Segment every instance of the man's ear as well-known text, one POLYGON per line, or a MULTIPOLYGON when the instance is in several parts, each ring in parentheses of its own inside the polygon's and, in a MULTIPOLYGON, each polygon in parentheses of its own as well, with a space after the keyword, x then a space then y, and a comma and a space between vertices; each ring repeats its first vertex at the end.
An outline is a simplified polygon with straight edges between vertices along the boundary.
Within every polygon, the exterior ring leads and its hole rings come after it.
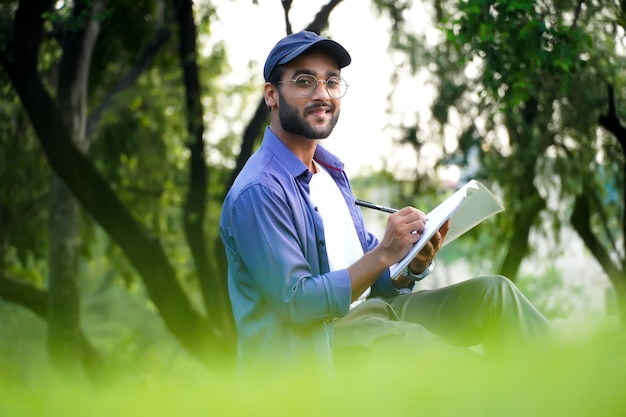
POLYGON ((276 106, 278 102, 278 91, 276 85, 266 81, 264 88, 264 96, 265 104, 270 108, 276 106))

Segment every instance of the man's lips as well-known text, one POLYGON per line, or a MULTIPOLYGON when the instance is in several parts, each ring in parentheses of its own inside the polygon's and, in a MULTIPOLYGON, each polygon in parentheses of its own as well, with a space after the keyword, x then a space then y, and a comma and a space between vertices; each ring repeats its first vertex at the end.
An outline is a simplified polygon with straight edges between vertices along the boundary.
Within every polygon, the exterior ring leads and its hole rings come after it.
POLYGON ((322 116, 333 111, 332 110, 331 108, 326 106, 318 106, 308 110, 308 114, 310 114, 316 116, 322 116))

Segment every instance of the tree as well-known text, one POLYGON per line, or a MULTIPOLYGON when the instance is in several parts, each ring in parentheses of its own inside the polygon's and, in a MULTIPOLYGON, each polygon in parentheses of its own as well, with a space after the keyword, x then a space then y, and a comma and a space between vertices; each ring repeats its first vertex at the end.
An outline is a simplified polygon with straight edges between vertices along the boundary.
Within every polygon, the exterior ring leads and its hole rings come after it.
MULTIPOLYGON (((67 3, 18 1, 2 5, 1 65, 26 114, 38 141, 53 171, 60 179, 59 188, 67 187, 71 194, 63 194, 59 201, 67 203, 74 197, 84 211, 104 230, 137 272, 168 329, 192 355, 211 367, 230 366, 234 345, 234 330, 228 304, 225 276, 216 260, 219 249, 214 241, 207 241, 206 217, 210 184, 222 181, 212 177, 225 175, 221 169, 206 166, 204 134, 206 130, 202 98, 205 93, 199 81, 197 32, 192 1, 175 0, 168 6, 159 0, 139 5, 130 5, 121 0, 108 2, 97 0, 67 3), (159 56, 159 68, 152 72, 152 76, 172 76, 172 56, 166 48, 173 27, 177 28, 178 61, 181 77, 176 90, 184 97, 185 134, 181 134, 189 151, 187 192, 183 205, 182 223, 190 254, 194 262, 193 275, 201 292, 205 314, 195 305, 186 289, 186 284, 167 253, 169 246, 161 229, 150 230, 124 190, 115 180, 119 167, 111 169, 90 157, 88 150, 99 156, 121 152, 111 147, 116 144, 132 148, 138 140, 129 140, 136 117, 128 113, 130 107, 114 103, 117 97, 142 80, 139 76, 149 69, 152 59, 159 56), (51 74, 59 73, 58 88, 54 94, 41 68, 45 62, 51 74), (101 123, 113 109, 123 116, 117 123, 101 123), (145 40, 148 32, 153 32, 152 39, 140 45, 137 39, 145 40), (101 135, 107 135, 112 143, 98 143, 101 135), (94 137, 93 147, 83 145, 94 137), (119 142, 119 132, 126 141, 119 142), (136 26, 135 32, 127 29, 136 26)), ((88 365, 97 354, 80 329, 78 291, 67 292, 68 288, 75 288, 80 280, 74 267, 59 273, 47 291, 12 277, 3 269, 0 278, 0 298, 26 306, 48 321, 55 320, 55 331, 50 333, 64 363, 69 361, 73 353, 88 365), (58 289, 58 297, 51 295, 58 289)), ((259 110, 246 131, 244 149, 251 150, 259 134, 265 108, 259 110)), ((78 237, 76 209, 62 221, 74 224, 65 236, 50 228, 49 234, 60 239, 61 247, 78 237)), ((327 25, 330 12, 341 0, 333 0, 323 7, 309 28, 318 32, 327 25)), ((61 264, 75 265, 69 253, 53 254, 61 264)), ((287 32, 290 28, 288 15, 291 2, 283 2, 287 32)), ((58 205, 51 206, 51 215, 58 215, 58 205)), ((224 59, 217 50, 215 60, 224 59)), ((149 152, 156 152, 153 143, 149 152)), ((246 160, 244 151, 240 164, 246 160)))
MULTIPOLYGON (((79 204, 61 178, 54 174, 51 179, 49 208, 50 218, 48 228, 49 232, 48 281, 47 311, 49 352, 54 362, 65 370, 76 367, 77 363, 75 359, 81 351, 80 310, 79 260, 80 256, 79 204)), ((99 34, 101 23, 99 16, 103 13, 104 2, 96 1, 90 9, 86 4, 76 3, 69 18, 70 25, 78 27, 62 29, 58 37, 62 52, 60 61, 56 102, 59 108, 66 109, 61 115, 63 123, 76 147, 83 153, 87 153, 90 145, 87 135, 87 104, 89 72, 92 53, 99 34), (82 25, 76 22, 87 15, 86 23, 82 25)))
MULTIPOLYGON (((459 130, 458 147, 443 160, 465 163, 477 154, 481 169, 474 175, 499 185, 504 194, 507 212, 498 218, 495 241, 507 245, 488 248, 502 259, 499 272, 515 279, 522 259, 530 252, 529 235, 532 230, 547 234, 545 225, 548 221, 557 232, 568 213, 573 226, 608 275, 621 301, 621 317, 626 320, 626 299, 624 265, 624 161, 620 107, 611 93, 607 95, 606 85, 620 92, 624 82, 624 58, 617 45, 624 43, 624 6, 613 2, 555 1, 551 2, 517 1, 510 2, 470 0, 463 2, 432 1, 433 16, 445 36, 442 41, 429 47, 420 36, 410 33, 405 24, 406 13, 392 13, 400 30, 392 39, 391 48, 407 53, 414 73, 427 64, 434 69, 434 81, 438 86, 438 95, 432 106, 432 114, 442 127, 455 124, 459 130), (620 147, 598 127, 598 121, 619 141, 620 147), (619 202, 608 197, 610 189, 621 195, 619 202), (571 204, 549 204, 554 198, 571 204)), ((420 132, 413 126, 407 126, 417 146, 425 143, 430 132, 420 132)))
MULTIPOLYGON (((83 152, 75 146, 71 131, 66 121, 76 119, 84 126, 85 120, 80 113, 85 107, 71 111, 74 107, 60 109, 46 89, 38 72, 39 54, 46 14, 51 12, 52 2, 41 2, 36 7, 20 2, 16 9, 11 39, 4 46, 2 65, 29 116, 32 125, 52 167, 84 207, 122 249, 144 279, 152 300, 159 310, 166 324, 186 348, 203 360, 207 360, 209 355, 215 355, 231 346, 227 331, 218 334, 194 308, 177 279, 175 272, 158 240, 130 213, 83 152)), ((104 6, 99 2, 76 2, 73 11, 80 21, 68 22, 78 25, 71 34, 74 42, 88 50, 92 50, 94 41, 84 45, 90 23, 101 20, 98 9, 104 6)), ((188 33, 189 16, 192 11, 191 2, 175 2, 174 6, 181 31, 188 33)), ((67 61, 89 67, 90 61, 89 55, 72 54, 71 50, 65 49, 67 61)), ((77 81, 77 73, 71 68, 63 74, 69 77, 67 85, 77 81)), ((68 91, 67 95, 80 97, 86 95, 86 91, 80 89, 68 91)), ((189 72, 194 63, 184 56, 183 66, 189 72)), ((181 54, 188 54, 188 46, 182 36, 181 54)), ((196 117, 197 110, 190 108, 191 117, 196 117)), ((60 324, 65 330, 75 324, 60 324)), ((70 301, 71 308, 76 309, 76 301, 70 301)), ((66 344, 69 338, 62 337, 66 344)), ((195 37, 190 43, 194 47, 195 37)))

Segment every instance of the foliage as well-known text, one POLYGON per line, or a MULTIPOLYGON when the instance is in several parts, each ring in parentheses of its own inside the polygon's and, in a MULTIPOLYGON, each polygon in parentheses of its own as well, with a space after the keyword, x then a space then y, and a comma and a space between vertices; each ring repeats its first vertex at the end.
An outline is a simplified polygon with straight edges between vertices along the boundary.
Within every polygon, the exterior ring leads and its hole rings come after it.
POLYGON ((12 381, 24 383, 39 378, 38 372, 48 366, 45 349, 45 324, 31 312, 27 310, 0 300, 0 314, 3 319, 0 323, 0 370, 1 380, 12 381))
MULTIPOLYGON (((0 190, 0 266, 7 268, 18 276, 26 278, 17 265, 32 265, 33 261, 45 257, 45 232, 47 228, 47 217, 46 210, 47 204, 48 182, 50 171, 45 159, 28 124, 27 116, 21 108, 3 73, 0 73, 0 87, 4 99, 0 101, 0 176, 2 183, 0 190)), ((40 284, 42 279, 34 279, 28 280, 40 284)))
POLYGON ((157 373, 167 371, 173 362, 182 363, 192 360, 191 356, 183 350, 172 334, 168 331, 141 283, 134 281, 126 283, 120 279, 115 257, 106 256, 106 252, 112 250, 108 238, 99 230, 95 237, 93 256, 83 266, 82 295, 83 329, 95 346, 107 355, 107 364, 100 377, 104 378, 121 373, 138 375, 150 370, 157 373))
POLYGON ((459 2, 456 18, 448 21, 447 39, 460 54, 461 62, 477 57, 486 62, 481 75, 482 85, 485 89, 485 96, 500 97, 503 105, 517 108, 531 98, 539 96, 544 92, 566 93, 571 78, 559 76, 557 85, 550 85, 555 79, 543 77, 547 74, 567 75, 576 73, 584 64, 580 56, 591 48, 591 36, 577 28, 574 24, 566 22, 563 13, 575 13, 571 8, 575 3, 560 2, 557 10, 551 11, 548 5, 539 5, 532 1, 499 2, 495 1, 479 2, 475 1, 459 2))
MULTIPOLYGON (((492 236, 491 245, 483 246, 482 256, 501 259, 501 273, 515 278, 523 257, 533 253, 527 239, 532 232, 558 239, 560 228, 566 226, 574 197, 583 192, 596 202, 593 206, 592 221, 596 234, 606 245, 613 259, 621 259, 623 237, 610 232, 619 229, 623 218, 623 152, 614 138, 598 128, 598 119, 608 110, 607 86, 611 85, 621 92, 625 81, 623 5, 613 2, 547 1, 519 0, 515 1, 467 0, 462 2, 432 1, 425 7, 440 30, 439 38, 429 37, 410 23, 421 10, 402 1, 399 5, 384 1, 374 2, 393 18, 395 30, 391 37, 390 48, 398 63, 398 74, 428 70, 431 75, 429 82, 437 87, 437 94, 431 105, 431 116, 438 122, 425 130, 418 114, 416 123, 401 126, 406 133, 398 136, 398 140, 413 145, 418 155, 426 150, 426 145, 441 149, 442 157, 437 164, 454 164, 463 168, 468 176, 487 182, 502 195, 507 211, 495 220, 495 226, 488 231, 492 236), (444 133, 456 129, 456 144, 452 146, 443 142, 444 133), (619 197, 603 204, 607 188, 619 197)), ((617 94, 615 107, 623 121, 625 96, 617 94)), ((416 187, 431 185, 416 183, 416 187)))
POLYGON ((548 268, 543 274, 535 275, 521 276, 517 284, 519 289, 532 300, 534 305, 551 320, 565 319, 573 315, 576 309, 576 303, 584 300, 585 295, 582 291, 581 287, 565 281, 559 272, 553 268, 548 268))
POLYGON ((626 363, 622 350, 624 340, 615 334, 594 327, 593 335, 553 349, 514 349, 497 357, 468 356, 450 352, 426 352, 420 355, 411 355, 397 347, 376 353, 354 356, 331 380, 315 378, 315 371, 304 363, 279 378, 269 376, 236 378, 231 374, 217 374, 192 366, 180 366, 162 373, 149 373, 139 376, 122 373, 96 387, 85 385, 82 381, 43 372, 39 379, 27 384, 15 384, 12 380, 0 379, 0 414, 14 417, 31 416, 105 416, 114 415, 122 417, 139 415, 164 416, 183 414, 187 416, 230 415, 314 416, 353 413, 357 410, 360 416, 396 415, 463 416, 495 416, 510 415, 555 416, 621 415, 626 407, 621 390, 626 363), (381 399, 381 392, 388 388, 390 381, 394 381, 394 401, 381 399))
MULTIPOLYGON (((194 9, 193 2, 185 0, 168 3, 159 0, 136 3, 120 0, 104 2, 92 0, 75 2, 41 2, 33 9, 24 2, 10 1, 0 3, 2 64, 1 85, 9 92, 5 110, 13 116, 0 129, 4 133, 0 145, 7 153, 22 150, 10 133, 26 111, 49 163, 83 207, 81 279, 87 281, 103 274, 111 286, 123 284, 130 292, 142 281, 151 300, 143 302, 155 309, 182 345, 204 361, 211 353, 232 359, 234 337, 224 278, 218 264, 217 226, 221 203, 230 176, 239 132, 247 130, 241 116, 257 106, 249 85, 230 85, 227 80, 229 70, 223 43, 210 42, 211 24, 215 19, 216 8, 205 2, 194 9), (75 134, 65 121, 84 120, 80 105, 70 110, 54 100, 71 89, 75 97, 86 97, 89 117, 85 134, 75 134), (88 90, 73 90, 80 82, 72 77, 82 61, 90 65, 88 90), (92 55, 87 48, 72 48, 88 38, 89 28, 102 28, 92 55), (104 253, 110 261, 93 271, 86 267, 104 253), (72 142, 94 142, 85 156, 72 142), (198 48, 198 39, 203 39, 210 48, 198 48), (91 18, 92 8, 99 11, 91 18)), ((29 295, 36 294, 38 314, 45 319, 55 305, 77 306, 77 295, 66 303, 47 304, 46 261, 46 234, 22 229, 26 243, 22 244, 17 233, 1 235, 3 298, 25 305, 29 295), (15 287, 22 291, 16 298, 15 287), (28 286, 22 278, 31 278, 28 286)), ((49 169, 36 178, 37 187, 15 182, 25 190, 47 189, 51 173, 49 169)), ((23 203, 7 198, 2 220, 25 208, 23 203)), ((74 335, 80 333, 82 351, 92 353, 89 336, 81 329, 64 327, 74 335)), ((37 219, 46 220, 48 206, 37 206, 37 219)), ((326 26, 328 16, 321 15, 315 25, 326 26)), ((32 226, 45 230, 46 224, 31 222, 32 226)), ((215 359, 211 365, 228 367, 215 359)), ((3 169, 3 178, 15 174, 3 169)), ((78 277, 60 273, 78 283, 78 277)), ((72 326, 78 322, 71 309, 72 326)), ((10 167, 19 176, 20 166, 10 167)), ((329 13, 339 2, 325 8, 329 13)), ((87 321, 83 329, 90 329, 92 323, 87 321)), ((251 129, 251 139, 259 135, 251 129)))
MULTIPOLYGON (((204 306, 197 303, 199 280, 211 278, 197 273, 195 260, 210 253, 203 254, 204 246, 192 257, 182 227, 189 186, 189 147, 195 139, 188 130, 186 93, 178 46, 186 32, 176 32, 177 12, 188 5, 188 16, 193 17, 191 2, 177 2, 177 10, 158 1, 136 3, 120 0, 110 2, 94 19, 101 21, 103 29, 93 53, 88 91, 80 91, 87 96, 90 116, 85 140, 94 141, 88 161, 83 165, 70 158, 75 157, 69 145, 60 159, 57 145, 52 153, 46 146, 51 140, 70 138, 54 102, 60 80, 73 73, 60 68, 60 57, 72 56, 68 44, 85 28, 91 7, 101 2, 54 3, 43 13, 16 13, 16 2, 2 4, 4 43, 0 45, 3 51, 25 50, 29 48, 13 47, 12 42, 38 46, 35 71, 23 70, 31 61, 21 61, 18 56, 3 58, 2 86, 9 94, 2 110, 12 115, 1 127, 7 131, 0 142, 5 156, 14 153, 19 156, 2 167, 3 179, 14 179, 21 191, 9 190, 11 198, 3 198, 2 217, 11 221, 1 237, 3 283, 30 277, 31 288, 18 283, 21 291, 47 295, 40 290, 46 289, 46 224, 27 222, 28 227, 39 227, 44 233, 16 227, 17 212, 26 214, 29 207, 18 199, 35 198, 22 190, 35 194, 42 187, 44 197, 50 180, 50 171, 39 149, 47 150, 48 163, 57 168, 64 166, 72 170, 80 165, 92 174, 92 182, 81 189, 71 189, 78 199, 85 195, 100 201, 90 209, 83 198, 85 209, 82 232, 82 278, 86 282, 95 275, 86 266, 100 253, 105 253, 112 262, 100 266, 113 284, 123 283, 130 290, 137 287, 137 279, 143 279, 153 299, 144 303, 162 311, 164 306, 178 305, 162 317, 166 324, 179 323, 182 328, 211 324, 195 312, 204 306), (43 17, 44 35, 39 46, 38 31, 20 32, 12 40, 10 27, 20 16, 40 25, 39 16, 43 17), (35 136, 28 130, 13 127, 26 117, 22 106, 29 112, 30 121, 36 128, 40 115, 50 116, 54 122, 38 129, 39 144, 35 145, 35 136), (20 157, 39 157, 46 171, 26 184, 17 178, 38 166, 20 157), (99 237, 105 216, 115 217, 111 225, 121 231, 114 246, 109 238, 99 237), (46 112, 29 110, 28 101, 33 95, 40 94, 33 102, 51 102, 53 108, 46 112), (45 89, 20 89, 19 73, 35 78, 25 84, 38 86, 40 77, 45 89), (150 274, 141 273, 141 252, 155 250, 146 267, 155 269, 150 274), (119 239, 140 239, 122 249, 119 239), (30 139, 36 152, 28 154, 25 139, 30 139), (93 211, 94 206, 109 213, 102 217, 93 211), (178 321, 174 316, 187 313, 188 319, 178 321), (161 304, 153 296, 164 290, 161 304), (6 75, 10 77, 14 90, 10 88, 6 75), (24 170, 20 164, 29 163, 29 169, 24 170), (21 104, 16 100, 16 91, 20 93, 21 104), (28 36, 34 36, 31 43, 25 41, 28 36), (32 136, 23 138, 22 130, 32 136), (45 139, 47 133, 52 133, 50 141, 45 139), (134 259, 129 250, 140 255, 134 259), (122 227, 123 218, 130 221, 122 227), (163 281, 161 274, 169 276, 163 281)), ((232 93, 232 88, 221 87, 226 61, 223 46, 217 44, 210 53, 194 60, 195 68, 206 78, 208 121, 215 119, 212 97, 232 93)), ((210 182, 212 196, 223 195, 224 169, 218 167, 210 182)), ((200 222, 201 232, 214 239, 218 231, 214 222, 200 222)), ((214 7, 202 7, 198 16, 201 22, 210 22, 214 7)), ((48 206, 38 204, 35 219, 46 219, 48 206)), ((90 177, 84 171, 62 178, 70 188, 75 177, 90 177)), ((46 319, 45 298, 38 298, 40 315, 46 319)), ((210 332, 192 331, 192 338, 205 338, 210 332)), ((209 190, 200 189, 193 195, 202 198, 209 190)), ((216 206, 212 204, 211 220, 216 218, 216 206)), ((72 121, 81 118, 80 114, 73 114, 72 121)), ((231 103, 230 109, 236 111, 237 106, 231 103)), ((30 7, 20 4, 22 11, 30 7)))
MULTIPOLYGON (((588 178, 601 192, 597 199, 610 209, 606 218, 617 219, 624 179, 616 174, 625 162, 615 143, 595 129, 595 121, 603 110, 605 81, 623 86, 623 58, 615 54, 615 32, 602 30, 615 19, 615 8, 602 13, 602 4, 591 3, 575 26, 567 17, 574 14, 574 2, 556 2, 548 15, 531 1, 499 2, 434 2, 434 14, 447 35, 446 41, 432 46, 410 32, 411 1, 374 1, 375 8, 392 19, 391 47, 406 57, 408 65, 398 65, 397 79, 426 67, 434 73, 439 95, 431 110, 438 125, 429 130, 408 125, 400 139, 425 154, 429 142, 446 149, 441 139, 444 128, 457 117, 461 130, 456 150, 445 150, 441 164, 453 162, 469 166, 477 154, 482 169, 476 175, 500 184, 512 213, 525 212, 526 204, 517 191, 520 179, 532 179, 545 197, 556 195, 566 201, 581 188, 581 178, 588 178), (541 114, 530 122, 524 118, 531 111, 541 114), (479 71, 473 76, 467 68, 479 71)), ((89 82, 89 109, 93 117, 102 103, 107 106, 93 134, 89 159, 129 212, 163 246, 178 281, 185 287, 195 307, 200 309, 199 278, 183 233, 183 206, 189 183, 188 167, 190 136, 186 128, 184 91, 172 8, 159 1, 140 2, 114 0, 101 16, 102 32, 95 47, 89 82), (171 37, 132 85, 121 88, 119 84, 157 33, 167 28, 171 37)), ((40 288, 45 287, 45 265, 48 212, 46 203, 51 170, 4 72, 0 72, 0 176, 4 182, 0 192, 0 270, 40 288)), ((81 264, 85 295, 84 330, 97 347, 113 353, 121 369, 136 360, 163 336, 152 301, 140 290, 139 275, 122 250, 105 236, 90 214, 84 212, 82 234, 84 257, 81 264), (121 321, 128 326, 115 328, 121 321)), ((243 115, 252 114, 258 99, 250 85, 233 86, 226 82, 229 70, 224 44, 217 43, 197 54, 206 124, 206 161, 209 169, 207 219, 202 228, 209 241, 216 239, 220 206, 245 124, 243 115)), ((48 91, 55 91, 58 82, 62 32, 80 29, 86 16, 70 14, 71 2, 60 2, 45 14, 45 34, 39 53, 38 70, 48 91)), ((399 182, 388 203, 398 206, 412 203, 417 188, 426 206, 437 204, 445 191, 422 165, 413 182, 399 182)), ((505 233, 480 233, 472 243, 474 252, 501 257, 504 242, 516 234, 516 218, 501 216, 493 230, 505 233)), ((1 1, 0 6, 0 46, 9 43, 16 1, 1 1)), ((209 39, 216 9, 206 1, 196 8, 200 39, 209 39)), ((390 179, 385 173, 361 184, 356 180, 355 190, 368 189, 390 179)), ((563 207, 552 208, 555 231, 560 225, 563 207)), ((32 320, 4 310, 14 323, 32 320)), ((10 338, 16 335, 16 326, 2 334, 10 338)), ((40 342, 40 322, 32 336, 40 342)), ((167 339, 163 351, 172 349, 167 339)))

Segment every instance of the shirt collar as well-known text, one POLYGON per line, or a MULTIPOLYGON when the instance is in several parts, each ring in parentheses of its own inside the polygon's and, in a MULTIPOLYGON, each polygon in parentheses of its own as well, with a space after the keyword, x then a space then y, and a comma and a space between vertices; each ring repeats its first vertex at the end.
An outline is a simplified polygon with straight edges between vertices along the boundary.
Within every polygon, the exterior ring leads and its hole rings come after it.
MULTIPOLYGON (((273 133, 267 126, 263 140, 263 145, 282 162, 293 177, 299 177, 305 175, 307 178, 311 175, 306 165, 273 133)), ((339 159, 324 147, 318 144, 315 151, 314 158, 318 163, 331 170, 338 171, 343 171, 344 165, 339 159)))

